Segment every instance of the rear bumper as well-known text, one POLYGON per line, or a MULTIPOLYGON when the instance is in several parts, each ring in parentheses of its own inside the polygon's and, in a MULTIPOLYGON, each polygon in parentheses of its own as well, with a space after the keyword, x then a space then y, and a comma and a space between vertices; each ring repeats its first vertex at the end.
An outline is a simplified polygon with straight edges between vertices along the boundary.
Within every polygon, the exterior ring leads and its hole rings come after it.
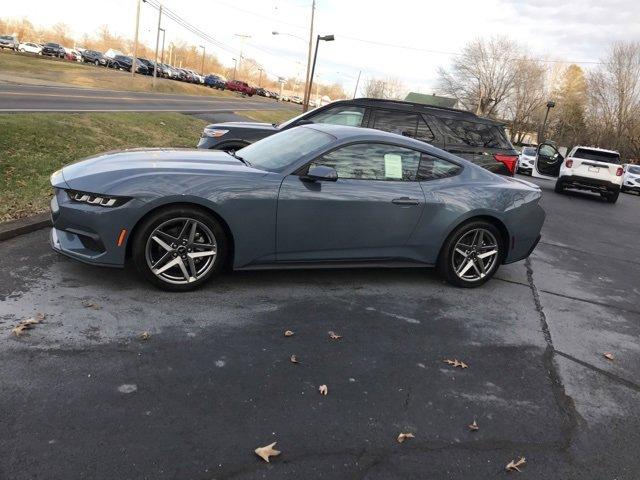
POLYGON ((595 191, 595 192, 608 191, 619 191, 621 187, 620 185, 606 180, 592 178, 573 175, 569 176, 562 176, 559 180, 563 183, 565 187, 572 188, 595 191))

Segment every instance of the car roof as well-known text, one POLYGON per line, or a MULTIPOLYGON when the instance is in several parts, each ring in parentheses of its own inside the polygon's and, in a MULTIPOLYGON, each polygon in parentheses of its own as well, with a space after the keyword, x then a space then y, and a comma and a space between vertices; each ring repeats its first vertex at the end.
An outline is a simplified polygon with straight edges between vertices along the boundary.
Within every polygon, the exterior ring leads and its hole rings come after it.
POLYGON ((578 145, 573 148, 573 150, 582 149, 601 152, 610 153, 619 155, 619 151, 605 149, 594 147, 584 146, 578 145))
POLYGON ((311 128, 333 136, 339 140, 360 140, 367 141, 371 140, 376 141, 386 141, 404 145, 410 148, 417 148, 423 150, 430 148, 436 148, 425 142, 401 135, 376 129, 330 124, 318 124, 314 123, 302 125, 301 128, 311 128))
POLYGON ((460 118, 465 120, 499 126, 503 126, 505 123, 492 119, 478 116, 471 112, 459 109, 446 107, 432 106, 419 103, 396 100, 369 98, 364 97, 348 100, 339 100, 331 103, 332 106, 341 105, 349 105, 382 108, 387 108, 396 110, 416 112, 431 114, 440 117, 460 118))

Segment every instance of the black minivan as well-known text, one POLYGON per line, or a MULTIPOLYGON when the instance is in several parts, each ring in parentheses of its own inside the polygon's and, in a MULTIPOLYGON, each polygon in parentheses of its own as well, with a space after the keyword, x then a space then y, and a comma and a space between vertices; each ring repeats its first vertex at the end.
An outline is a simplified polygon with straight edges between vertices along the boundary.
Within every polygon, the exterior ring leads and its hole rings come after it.
POLYGON ((466 111, 451 108, 437 107, 402 101, 367 98, 358 99, 338 101, 305 113, 279 125, 275 124, 244 122, 228 122, 209 125, 205 127, 197 147, 206 149, 237 150, 251 143, 288 128, 311 123, 325 123, 372 128, 403 135, 418 139, 473 162, 495 173, 514 176, 518 155, 505 134, 504 124, 466 111))

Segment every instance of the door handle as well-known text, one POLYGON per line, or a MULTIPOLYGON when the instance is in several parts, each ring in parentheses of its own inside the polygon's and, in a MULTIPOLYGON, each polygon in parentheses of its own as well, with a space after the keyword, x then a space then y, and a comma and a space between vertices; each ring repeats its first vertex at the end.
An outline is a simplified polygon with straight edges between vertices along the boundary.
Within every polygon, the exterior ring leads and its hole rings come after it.
POLYGON ((420 203, 418 199, 407 197, 399 197, 401 198, 396 198, 392 200, 392 203, 398 205, 409 206, 414 205, 419 205, 420 203))

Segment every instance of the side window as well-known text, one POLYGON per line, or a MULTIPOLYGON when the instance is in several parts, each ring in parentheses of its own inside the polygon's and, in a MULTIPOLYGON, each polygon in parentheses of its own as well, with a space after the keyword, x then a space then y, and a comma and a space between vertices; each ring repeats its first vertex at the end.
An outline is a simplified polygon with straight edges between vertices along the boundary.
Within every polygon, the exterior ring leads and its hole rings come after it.
POLYGON ((330 108, 308 118, 315 123, 361 127, 365 111, 365 107, 351 106, 342 106, 340 107, 330 108))
POLYGON ((375 110, 373 128, 384 131, 414 138, 415 137, 418 123, 418 114, 410 112, 387 110, 377 109, 379 110, 375 110))
POLYGON ((477 147, 494 148, 511 148, 497 126, 489 124, 448 118, 442 118, 441 121, 446 138, 446 143, 450 144, 465 145, 477 147))
POLYGON ((422 154, 418 174, 418 179, 421 181, 431 180, 448 177, 455 175, 461 170, 461 167, 455 164, 439 158, 426 154, 422 154))
POLYGON ((363 143, 345 146, 337 149, 313 161, 309 166, 326 166, 334 168, 337 172, 339 179, 347 179, 393 181, 416 181, 421 153, 407 148, 387 144, 363 143))

